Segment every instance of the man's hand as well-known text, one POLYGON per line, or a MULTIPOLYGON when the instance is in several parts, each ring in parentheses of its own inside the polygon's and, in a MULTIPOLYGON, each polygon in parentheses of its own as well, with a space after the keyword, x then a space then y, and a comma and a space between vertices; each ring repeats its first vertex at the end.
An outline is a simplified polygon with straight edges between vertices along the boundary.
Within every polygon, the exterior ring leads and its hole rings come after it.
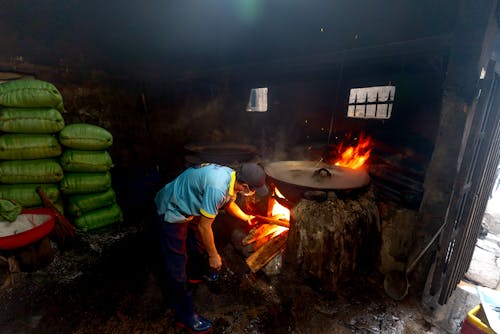
POLYGON ((252 215, 248 215, 248 217, 247 221, 248 225, 252 226, 256 224, 255 218, 256 217, 252 215))
POLYGON ((225 208, 228 213, 237 218, 247 222, 250 226, 255 225, 254 218, 255 220, 255 216, 246 214, 246 213, 241 210, 237 204, 233 201, 229 202, 225 208))
POLYGON ((209 263, 210 267, 218 271, 220 270, 222 266, 222 262, 221 258, 219 254, 215 254, 217 255, 210 256, 209 259, 209 263))

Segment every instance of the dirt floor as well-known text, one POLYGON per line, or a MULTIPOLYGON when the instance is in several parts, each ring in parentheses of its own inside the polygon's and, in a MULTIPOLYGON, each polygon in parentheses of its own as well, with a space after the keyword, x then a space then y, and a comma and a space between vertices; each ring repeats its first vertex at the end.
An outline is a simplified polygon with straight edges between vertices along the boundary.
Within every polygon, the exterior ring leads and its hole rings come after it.
MULTIPOLYGON (((133 228, 120 227, 107 233, 82 237, 77 247, 70 247, 63 251, 58 251, 53 262, 44 269, 29 273, 16 273, 14 285, 0 292, 0 333, 185 333, 174 325, 173 314, 168 305, 168 291, 163 291, 154 250, 144 233, 133 228)), ((194 298, 197 311, 214 322, 214 333, 360 333, 443 333, 428 322, 425 313, 411 296, 400 302, 395 302, 385 295, 382 286, 383 277, 377 273, 356 277, 343 284, 336 293, 326 293, 315 288, 314 282, 296 278, 283 272, 270 277, 260 273, 256 275, 250 273, 244 261, 231 244, 227 243, 220 248, 224 263, 220 281, 208 284, 201 284, 194 287, 194 298)))

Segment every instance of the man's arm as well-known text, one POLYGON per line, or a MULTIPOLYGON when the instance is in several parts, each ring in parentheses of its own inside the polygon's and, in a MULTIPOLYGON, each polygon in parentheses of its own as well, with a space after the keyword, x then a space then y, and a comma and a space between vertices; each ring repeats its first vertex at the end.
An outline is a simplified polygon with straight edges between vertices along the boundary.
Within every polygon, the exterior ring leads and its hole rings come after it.
POLYGON ((247 222, 247 223, 251 225, 252 224, 251 220, 255 217, 254 216, 244 213, 237 204, 233 201, 230 201, 225 208, 226 211, 235 217, 247 222))
POLYGON ((215 244, 214 239, 212 228, 212 224, 215 218, 209 218, 202 215, 200 217, 200 221, 198 225, 199 230, 201 235, 202 241, 207 251, 209 257, 209 261, 210 267, 219 270, 222 265, 222 261, 220 256, 217 251, 215 244))

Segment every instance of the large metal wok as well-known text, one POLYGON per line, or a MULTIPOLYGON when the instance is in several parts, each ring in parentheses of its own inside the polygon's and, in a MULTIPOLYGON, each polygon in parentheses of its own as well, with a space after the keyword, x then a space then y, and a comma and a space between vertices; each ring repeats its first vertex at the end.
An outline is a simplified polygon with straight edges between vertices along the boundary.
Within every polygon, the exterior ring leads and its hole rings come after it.
POLYGON ((287 199, 293 202, 297 202, 303 197, 304 193, 314 191, 345 190, 359 188, 368 184, 370 180, 369 176, 366 170, 360 169, 356 170, 349 168, 327 164, 322 162, 308 161, 276 161, 268 164, 264 166, 265 172, 270 180, 287 199))

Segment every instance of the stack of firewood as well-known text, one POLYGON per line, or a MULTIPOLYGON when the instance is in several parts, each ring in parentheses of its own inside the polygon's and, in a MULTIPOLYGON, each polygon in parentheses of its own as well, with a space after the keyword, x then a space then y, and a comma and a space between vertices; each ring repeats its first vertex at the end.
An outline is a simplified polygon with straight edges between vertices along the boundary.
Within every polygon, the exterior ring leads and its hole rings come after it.
POLYGON ((242 245, 246 248, 250 250, 251 254, 247 257, 246 262, 253 273, 257 272, 261 269, 275 257, 285 250, 289 226, 289 221, 261 216, 256 217, 257 224, 248 234, 242 241, 242 245))

